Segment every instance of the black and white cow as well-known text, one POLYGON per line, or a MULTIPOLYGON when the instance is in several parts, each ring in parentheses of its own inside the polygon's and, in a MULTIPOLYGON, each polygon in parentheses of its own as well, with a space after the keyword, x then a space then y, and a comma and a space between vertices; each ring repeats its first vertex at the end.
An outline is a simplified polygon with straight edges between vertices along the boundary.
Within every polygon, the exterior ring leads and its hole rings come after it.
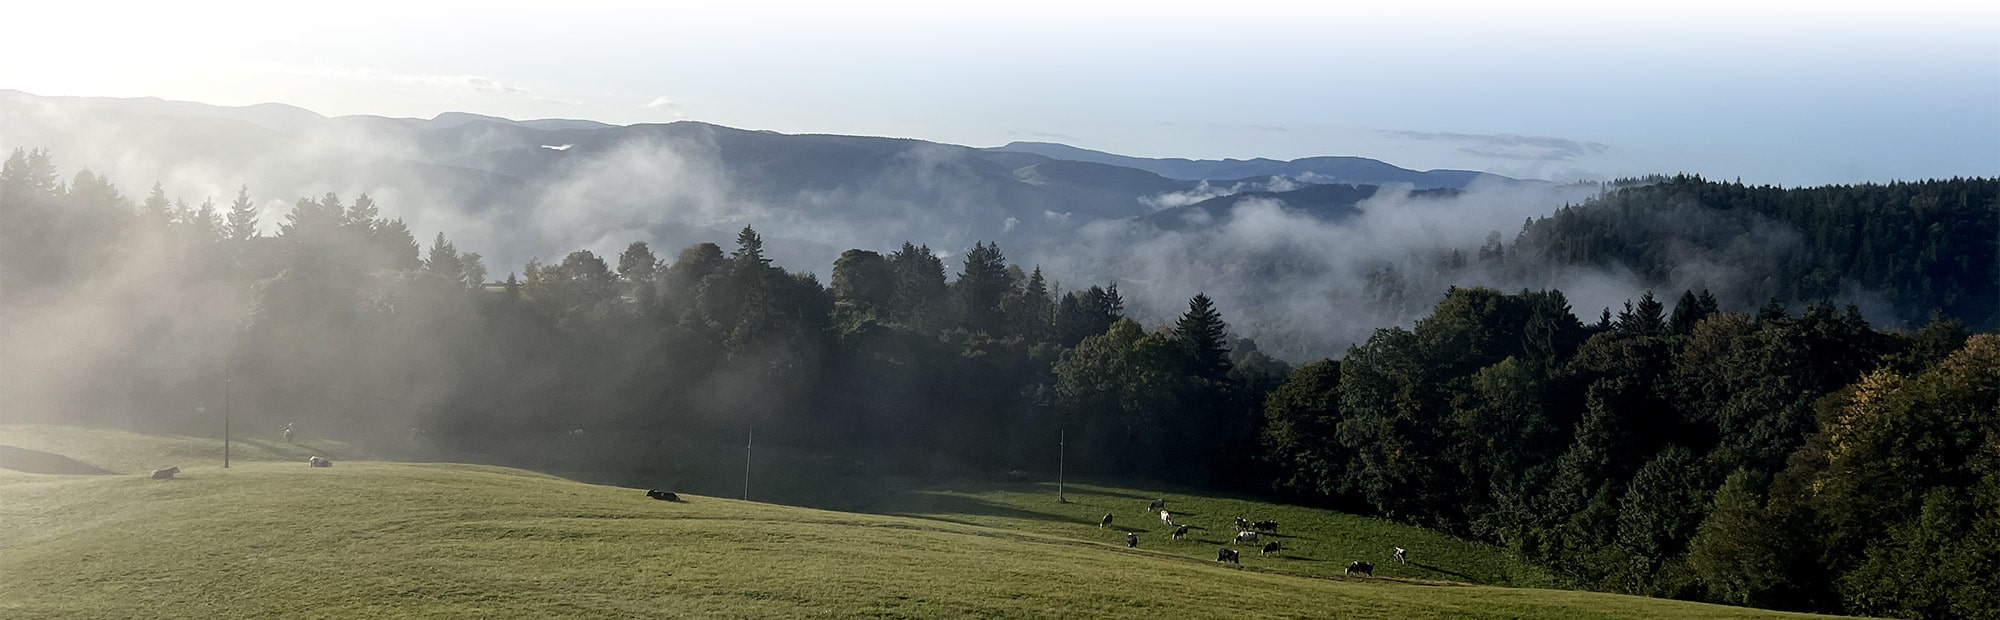
POLYGON ((151 478, 157 480, 173 479, 181 470, 176 466, 163 469, 157 469, 152 471, 151 478))
POLYGON ((1185 525, 1181 525, 1176 527, 1172 534, 1173 539, 1178 540, 1186 536, 1189 531, 1189 526, 1185 525))
POLYGON ((1373 564, 1368 562, 1357 561, 1349 564, 1346 569, 1345 574, 1350 575, 1359 574, 1372 576, 1373 564))
POLYGON ((1277 541, 1273 541, 1265 544, 1262 548, 1261 554, 1267 555, 1281 550, 1281 543, 1277 541))
POLYGON ((1100 528, 1106 527, 1112 524, 1113 520, 1113 515, 1108 513, 1103 516, 1099 524, 1100 528))
POLYGON ((1240 554, 1235 550, 1226 548, 1218 549, 1217 562, 1227 562, 1236 564, 1240 564, 1240 554))
POLYGON ((1239 543, 1248 542, 1257 542, 1259 537, 1259 533, 1252 531, 1240 531, 1234 540, 1239 543))
POLYGON ((1163 498, 1152 500, 1149 506, 1149 510, 1160 510, 1164 509, 1166 501, 1163 498))

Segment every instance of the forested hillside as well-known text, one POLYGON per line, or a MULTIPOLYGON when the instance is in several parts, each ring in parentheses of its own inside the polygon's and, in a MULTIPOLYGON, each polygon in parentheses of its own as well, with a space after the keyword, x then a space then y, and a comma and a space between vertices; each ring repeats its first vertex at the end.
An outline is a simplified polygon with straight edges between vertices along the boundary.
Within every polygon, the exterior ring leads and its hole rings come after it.
POLYGON ((1825 299, 1858 304, 1871 318, 1916 326, 1935 315, 1956 318, 1980 329, 2000 325, 2000 179, 1985 178, 1794 188, 1715 182, 1690 175, 1628 180, 1611 184, 1600 196, 1529 221, 1510 239, 1497 230, 1482 247, 1448 251, 1435 259, 1436 270, 1384 268, 1375 280, 1384 295, 1427 299, 1446 283, 1482 280, 1559 286, 1582 270, 1608 270, 1641 286, 1663 291, 1710 289, 1724 308, 1750 310, 1775 299, 1795 309, 1825 299))
POLYGON ((417 235, 365 196, 301 198, 276 226, 260 225, 247 187, 230 205, 184 203, 156 187, 137 201, 88 171, 64 178, 46 152, 15 151, 0 172, 0 395, 5 418, 209 433, 220 409, 249 429, 285 426, 424 456, 496 462, 729 496, 741 489, 746 442, 754 431, 758 482, 751 498, 794 499, 880 477, 1046 477, 1064 445, 1070 474, 1140 478, 1245 492, 1275 492, 1502 543, 1584 587, 1786 608, 1949 617, 1996 614, 1991 567, 2000 557, 2000 342, 1947 317, 1913 331, 1879 331, 1856 310, 1823 303, 1731 313, 1728 295, 1790 299, 1853 283, 1893 282, 1898 307, 1982 321, 1993 313, 1994 180, 1797 190, 1755 189, 1682 178, 1565 210, 1455 266, 1534 265, 1533 257, 1679 268, 1667 246, 1741 237, 1763 220, 1829 218, 1825 242, 1798 242, 1799 263, 1837 267, 1819 288, 1673 291, 1672 307, 1643 290, 1619 313, 1580 321, 1562 292, 1452 288, 1413 328, 1384 328, 1340 357, 1293 369, 1230 333, 1227 308, 1197 294, 1172 324, 1146 326, 1127 317, 1116 285, 1056 291, 1035 265, 1010 265, 999 246, 979 242, 961 255, 909 243, 891 251, 847 250, 822 278, 773 266, 761 235, 745 226, 728 246, 705 242, 661 254, 639 240, 614 257, 583 251, 497 270, 441 234, 417 235), (1657 222, 1652 235, 1622 223, 1583 224, 1611 212, 1657 222), (1733 196, 1764 196, 1727 210, 1733 196))

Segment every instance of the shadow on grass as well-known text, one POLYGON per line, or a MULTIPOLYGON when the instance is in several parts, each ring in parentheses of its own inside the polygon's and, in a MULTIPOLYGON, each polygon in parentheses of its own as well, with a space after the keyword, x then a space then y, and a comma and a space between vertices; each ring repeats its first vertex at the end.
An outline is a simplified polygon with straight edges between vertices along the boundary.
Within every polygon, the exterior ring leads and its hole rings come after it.
POLYGON ((104 475, 116 473, 62 455, 4 445, 0 445, 0 469, 8 469, 26 473, 72 475, 104 475))
POLYGON ((1440 574, 1455 577, 1461 581, 1470 582, 1476 581, 1471 576, 1461 573, 1417 562, 1408 562, 1410 566, 1440 574))
POLYGON ((1054 523, 1081 523, 1076 518, 1060 515, 1022 509, 975 498, 942 493, 926 491, 911 493, 898 501, 895 509, 887 514, 960 522, 950 518, 949 515, 973 515, 1039 521, 1054 523))

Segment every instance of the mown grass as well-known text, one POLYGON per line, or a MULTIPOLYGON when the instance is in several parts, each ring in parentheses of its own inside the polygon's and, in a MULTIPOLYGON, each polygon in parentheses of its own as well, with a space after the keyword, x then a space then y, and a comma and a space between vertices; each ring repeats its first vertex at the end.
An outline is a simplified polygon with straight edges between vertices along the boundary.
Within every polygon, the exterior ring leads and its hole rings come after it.
MULTIPOLYGON (((155 481, 133 472, 159 466, 148 459, 93 453, 100 431, 39 429, 35 433, 73 435, 35 448, 123 474, 11 474, 0 477, 0 618, 287 618, 810 617, 982 617, 1721 618, 1781 617, 1753 610, 1569 591, 1463 585, 1390 578, 1312 578, 1253 568, 1260 558, 1235 568, 1149 543, 1134 551, 1055 522, 1015 515, 1020 530, 897 516, 844 513, 695 496, 680 504, 647 499, 640 490, 584 484, 518 470, 477 466, 343 461, 327 470, 286 459, 244 462, 230 469, 183 461, 184 480, 155 481)), ((29 443, 18 427, 0 428, 0 444, 29 443)), ((1198 498, 1170 499, 1198 512, 1198 498)))

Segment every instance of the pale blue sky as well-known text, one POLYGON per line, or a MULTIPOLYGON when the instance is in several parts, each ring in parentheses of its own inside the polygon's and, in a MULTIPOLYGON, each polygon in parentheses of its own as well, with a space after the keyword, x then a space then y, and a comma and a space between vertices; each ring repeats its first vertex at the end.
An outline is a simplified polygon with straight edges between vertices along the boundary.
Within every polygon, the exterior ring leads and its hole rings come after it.
POLYGON ((1364 155, 1415 168, 1455 167, 1557 179, 1682 171, 1784 185, 2000 173, 2000 2, 1929 2, 1871 5, 1774 2, 1413 2, 1362 8, 1329 2, 1011 2, 1007 3, 507 2, 456 4, 366 1, 276 7, 271 2, 53 3, 11 8, 0 37, 32 62, 0 63, 0 86, 46 95, 152 96, 237 105, 277 100, 325 113, 428 117, 452 109, 519 118, 566 117, 629 123, 694 119, 753 129, 903 136, 980 146, 1044 139, 1133 155, 1205 157, 1364 155))

